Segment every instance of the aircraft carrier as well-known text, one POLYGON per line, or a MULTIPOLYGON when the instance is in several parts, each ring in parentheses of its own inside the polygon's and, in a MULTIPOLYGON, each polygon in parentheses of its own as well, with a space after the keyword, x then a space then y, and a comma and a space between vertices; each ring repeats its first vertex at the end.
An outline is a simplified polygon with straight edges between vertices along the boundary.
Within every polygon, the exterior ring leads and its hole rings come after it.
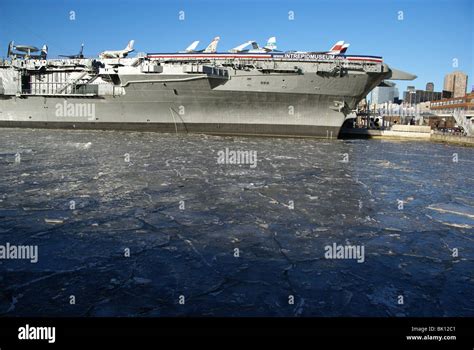
POLYGON ((392 69, 378 56, 345 55, 346 47, 337 44, 328 52, 280 52, 270 44, 264 48, 242 50, 243 45, 224 53, 216 52, 218 38, 205 50, 195 52, 194 47, 178 53, 149 53, 127 58, 128 52, 133 51, 133 41, 122 51, 106 51, 95 58, 84 58, 83 54, 55 59, 46 59, 47 47, 43 47, 39 55, 32 54, 37 48, 10 44, 8 51, 9 59, 0 61, 0 127, 111 129, 181 133, 201 133, 227 135, 267 135, 336 138, 346 117, 371 90, 387 79, 415 79, 413 75, 392 69))

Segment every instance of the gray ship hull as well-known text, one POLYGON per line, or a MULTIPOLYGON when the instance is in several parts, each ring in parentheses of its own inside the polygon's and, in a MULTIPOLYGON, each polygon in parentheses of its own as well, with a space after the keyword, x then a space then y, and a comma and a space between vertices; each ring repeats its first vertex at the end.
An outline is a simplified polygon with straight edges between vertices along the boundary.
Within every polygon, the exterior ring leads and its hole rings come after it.
POLYGON ((63 122, 41 122, 19 121, 0 121, 0 127, 7 128, 31 128, 54 129, 104 130, 118 130, 147 132, 180 133, 198 133, 214 135, 259 136, 290 137, 306 137, 329 138, 337 138, 341 127, 315 126, 288 125, 250 124, 234 124, 194 123, 181 128, 169 123, 119 123, 63 122))
POLYGON ((202 133, 226 135, 255 135, 336 138, 347 114, 356 107, 357 103, 387 76, 389 70, 382 65, 374 66, 340 66, 336 72, 332 63, 294 62, 260 62, 258 69, 253 65, 235 68, 221 61, 217 68, 177 62, 149 67, 149 63, 143 63, 140 67, 132 65, 126 67, 101 70, 99 76, 104 81, 95 81, 92 74, 83 78, 85 73, 75 77, 71 75, 59 83, 55 81, 56 67, 46 74, 38 73, 29 83, 32 91, 0 96, 0 127, 11 127, 134 130, 139 131, 157 131, 175 133, 202 133), (96 88, 96 93, 80 93, 64 90, 72 79, 79 86, 79 79, 89 79, 81 85, 96 88))
MULTIPOLYGON (((149 83, 141 87, 136 85, 126 91, 126 95, 86 98, 47 96, 0 97, 0 127, 62 128, 89 129, 108 129, 169 132, 174 133, 203 133, 227 135, 256 135, 336 138, 345 117, 344 113, 330 109, 334 100, 340 100, 342 96, 293 93, 213 90, 200 88, 192 89, 182 83, 169 86, 165 89, 149 90, 149 83), (83 105, 85 109, 94 113, 67 113, 67 106, 83 105), (61 107, 65 111, 57 113, 61 107)), ((359 98, 347 96, 346 101, 355 101, 359 98)))
POLYGON ((32 96, 0 100, 0 127, 60 128, 85 129, 108 129, 181 133, 202 133, 226 135, 259 135, 305 137, 336 137, 344 120, 344 114, 327 108, 331 101, 338 97, 332 96, 252 92, 211 91, 213 93, 194 92, 194 96, 179 89, 178 95, 165 91, 150 93, 136 91, 123 96, 95 98, 48 97, 32 96), (69 116, 64 113, 56 113, 58 108, 66 105, 83 105, 86 112, 88 108, 95 113, 73 113, 69 116))

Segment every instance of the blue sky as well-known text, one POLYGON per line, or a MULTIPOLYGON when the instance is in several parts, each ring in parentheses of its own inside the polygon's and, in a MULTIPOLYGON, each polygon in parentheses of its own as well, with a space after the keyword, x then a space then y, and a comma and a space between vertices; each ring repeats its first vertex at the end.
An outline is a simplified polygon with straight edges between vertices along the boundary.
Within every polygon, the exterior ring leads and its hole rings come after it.
POLYGON ((418 75, 418 79, 411 83, 398 82, 400 91, 412 84, 423 89, 427 81, 434 81, 436 91, 442 90, 443 75, 454 70, 462 70, 469 75, 469 88, 474 85, 473 59, 474 55, 473 31, 474 13, 472 0, 338 0, 280 0, 276 1, 222 0, 153 1, 149 0, 68 0, 64 1, 42 0, 0 0, 0 57, 5 57, 8 41, 39 46, 48 43, 50 57, 60 54, 77 54, 81 43, 85 43, 84 53, 88 56, 94 56, 106 49, 122 49, 130 39, 135 39, 136 52, 171 52, 182 50, 194 40, 201 40, 200 47, 204 47, 216 34, 221 36, 220 51, 228 50, 247 40, 256 40, 263 44, 269 36, 276 36, 279 50, 327 50, 337 39, 351 43, 348 54, 381 55, 389 65, 418 75), (185 21, 178 20, 179 11, 184 11, 185 21), (288 18, 288 11, 294 11, 294 21, 288 18), (70 11, 75 11, 75 20, 70 20, 70 11), (399 20, 399 11, 403 11, 403 20, 399 20), (458 63, 458 68, 453 67, 454 58, 458 63))

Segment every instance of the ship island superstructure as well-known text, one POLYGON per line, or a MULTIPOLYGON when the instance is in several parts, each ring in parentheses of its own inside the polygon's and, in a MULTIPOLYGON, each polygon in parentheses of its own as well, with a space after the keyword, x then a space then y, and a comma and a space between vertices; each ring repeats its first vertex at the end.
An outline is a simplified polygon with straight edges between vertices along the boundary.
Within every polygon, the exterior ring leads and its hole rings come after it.
POLYGON ((112 129, 185 133, 327 137, 337 137, 345 118, 370 91, 387 79, 414 79, 413 75, 392 69, 380 57, 308 52, 248 52, 194 52, 141 54, 134 57, 107 57, 107 51, 99 58, 76 57, 56 59, 41 57, 16 57, 0 62, 0 126, 10 127, 101 129, 112 129))

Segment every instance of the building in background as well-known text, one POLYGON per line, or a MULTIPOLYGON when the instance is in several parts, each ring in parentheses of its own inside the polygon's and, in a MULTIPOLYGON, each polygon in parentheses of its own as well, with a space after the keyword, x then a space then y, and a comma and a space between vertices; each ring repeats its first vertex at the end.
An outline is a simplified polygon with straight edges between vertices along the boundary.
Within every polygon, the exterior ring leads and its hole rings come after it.
POLYGON ((431 110, 437 113, 452 113, 457 110, 459 111, 463 111, 467 114, 474 115, 474 93, 470 93, 460 97, 455 97, 448 99, 444 99, 437 101, 433 101, 431 104, 431 110))
POLYGON ((437 116, 442 118, 442 120, 448 120, 447 117, 452 117, 456 120, 455 126, 461 128, 468 135, 474 135, 474 93, 472 92, 461 97, 455 97, 432 102, 430 108, 432 113, 437 116))
POLYGON ((451 98, 463 97, 466 95, 468 76, 464 73, 460 71, 456 71, 446 75, 444 79, 444 86, 443 90, 451 92, 451 98))
POLYGON ((442 92, 442 96, 443 100, 445 98, 452 98, 453 93, 450 91, 443 90, 442 92))
MULTIPOLYGON (((443 96, 442 92, 438 92, 426 90, 418 90, 413 86, 408 86, 406 91, 404 92, 403 97, 405 104, 411 105, 415 105, 420 103, 429 101, 440 100, 443 96)), ((434 84, 433 87, 434 89, 434 84)))
POLYGON ((434 90, 434 83, 432 82, 428 82, 426 85, 426 86, 425 90, 431 92, 435 91, 434 90))
POLYGON ((397 88, 395 83, 388 81, 383 82, 387 86, 377 86, 377 87, 373 89, 371 97, 371 103, 374 104, 381 104, 387 102, 394 102, 395 98, 399 98, 399 93, 398 88, 397 88))

